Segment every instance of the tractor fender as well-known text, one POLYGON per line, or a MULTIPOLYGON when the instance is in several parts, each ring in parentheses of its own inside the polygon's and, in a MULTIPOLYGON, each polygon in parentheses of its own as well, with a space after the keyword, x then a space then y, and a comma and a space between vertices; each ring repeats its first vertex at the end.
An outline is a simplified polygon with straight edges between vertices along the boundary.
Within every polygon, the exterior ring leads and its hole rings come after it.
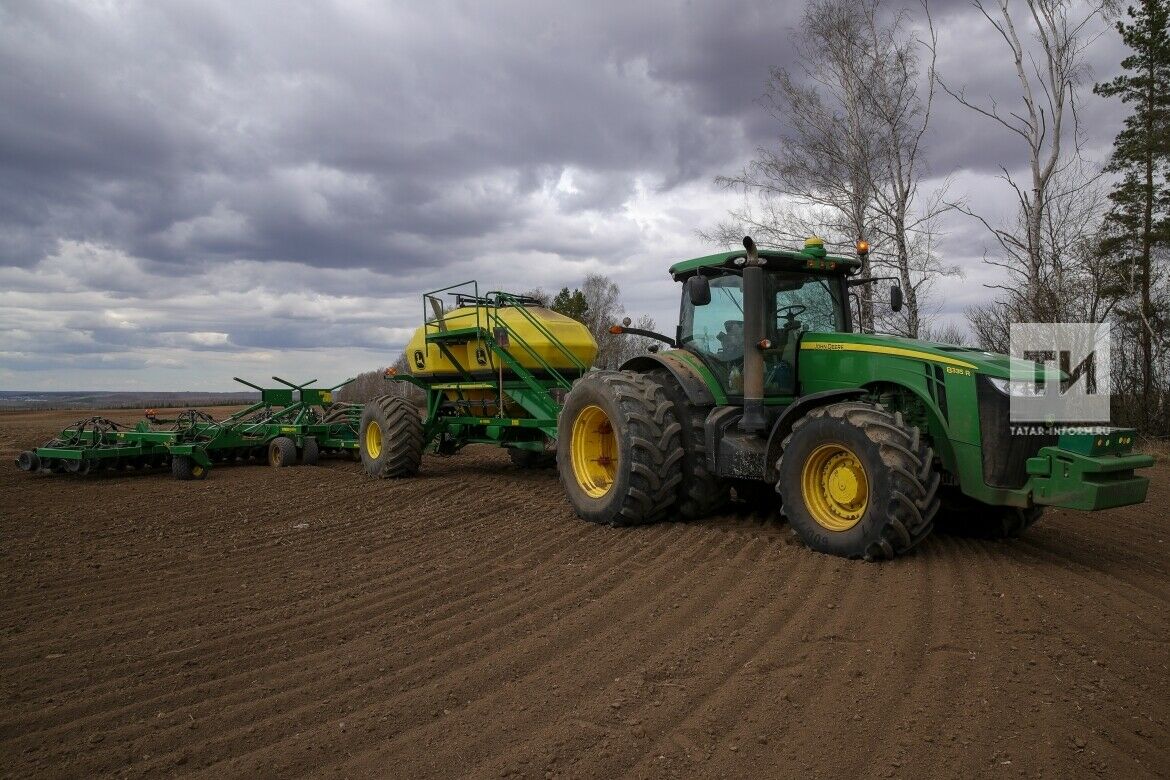
POLYGON ((823 391, 802 396, 786 407, 774 423, 769 435, 765 460, 766 478, 769 483, 775 483, 777 477, 775 466, 780 456, 784 439, 788 436, 797 420, 814 408, 836 402, 865 396, 868 392, 862 388, 850 388, 823 391))
POLYGON ((671 373, 685 393, 689 402, 694 406, 710 407, 716 404, 715 398, 703 377, 690 365, 669 353, 639 355, 627 361, 621 366, 621 370, 640 372, 645 372, 663 368, 671 373))

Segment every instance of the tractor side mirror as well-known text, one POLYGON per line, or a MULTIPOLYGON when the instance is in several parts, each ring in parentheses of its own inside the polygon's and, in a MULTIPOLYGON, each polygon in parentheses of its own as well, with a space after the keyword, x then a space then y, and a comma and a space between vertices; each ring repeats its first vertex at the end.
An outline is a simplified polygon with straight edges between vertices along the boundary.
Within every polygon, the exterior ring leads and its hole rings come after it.
POLYGON ((695 306, 705 306, 711 302, 711 293, 709 281, 706 277, 697 274, 688 278, 686 282, 686 289, 690 303, 695 306))
POLYGON ((890 304, 893 312, 899 312, 903 306, 903 291, 899 285, 896 284, 891 287, 890 296, 890 304))

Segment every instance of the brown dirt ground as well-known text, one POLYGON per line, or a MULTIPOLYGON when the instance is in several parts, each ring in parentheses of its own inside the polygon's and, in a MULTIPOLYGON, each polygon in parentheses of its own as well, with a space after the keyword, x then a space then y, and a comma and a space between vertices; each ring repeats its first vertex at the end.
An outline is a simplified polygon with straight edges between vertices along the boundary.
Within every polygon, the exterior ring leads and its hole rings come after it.
POLYGON ((731 515, 703 522, 613 531, 573 518, 552 471, 518 472, 502 452, 480 448, 449 459, 428 458, 420 477, 404 481, 371 481, 351 462, 278 470, 260 466, 220 468, 205 482, 180 483, 165 475, 70 477, 21 474, 11 456, 80 415, 66 412, 0 415, 0 575, 2 579, 0 773, 11 777, 192 774, 206 776, 557 776, 1006 777, 1165 776, 1170 768, 1169 466, 1155 468, 1148 504, 1099 514, 1054 511, 1023 538, 1009 544, 935 535, 905 560, 879 565, 840 560, 806 551, 776 519, 731 515))

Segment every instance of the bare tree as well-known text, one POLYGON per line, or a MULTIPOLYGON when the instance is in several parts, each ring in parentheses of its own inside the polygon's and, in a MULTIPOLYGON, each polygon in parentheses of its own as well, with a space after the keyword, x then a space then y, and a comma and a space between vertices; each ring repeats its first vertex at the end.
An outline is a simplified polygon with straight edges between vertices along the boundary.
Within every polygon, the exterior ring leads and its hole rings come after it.
POLYGON ((521 294, 525 297, 538 301, 542 307, 549 308, 553 299, 553 295, 542 288, 536 287, 521 294))
POLYGON ((903 237, 892 243, 894 250, 878 258, 875 269, 888 270, 898 275, 906 304, 900 312, 880 307, 875 310, 875 325, 882 331, 912 338, 936 339, 931 338, 932 323, 941 308, 941 303, 933 294, 935 282, 942 276, 962 276, 962 270, 955 264, 945 262, 938 251, 937 233, 932 219, 914 219, 913 225, 906 228, 903 237))
POLYGON ((933 55, 923 74, 916 42, 907 30, 905 13, 886 14, 881 0, 813 0, 805 10, 797 46, 802 63, 797 74, 774 69, 762 102, 768 113, 787 130, 776 149, 759 148, 758 157, 737 176, 717 178, 719 184, 745 192, 745 206, 729 214, 732 219, 704 235, 720 243, 734 244, 747 231, 764 245, 789 245, 811 234, 819 234, 830 246, 851 249, 856 239, 867 238, 872 246, 863 273, 870 272, 869 264, 896 272, 906 293, 906 314, 898 317, 883 316, 869 286, 861 288, 860 328, 872 331, 876 320, 909 336, 918 336, 924 307, 919 301, 933 277, 958 271, 939 262, 935 253, 916 254, 930 243, 922 235, 935 217, 952 207, 939 192, 922 200, 919 189, 926 172, 923 148, 936 86, 933 55))
POLYGON ((1007 280, 989 286, 1000 291, 999 299, 970 308, 966 314, 981 347, 994 351, 1008 353, 1010 325, 1019 322, 1104 322, 1109 319, 1116 304, 1116 298, 1112 293, 1118 283, 1116 267, 1102 261, 1099 250, 1104 213, 1105 194, 1098 177, 1078 165, 1068 167, 1053 178, 1053 191, 1059 195, 1047 203, 1040 229, 1040 247, 1045 258, 1040 284, 1040 300, 1030 298, 1017 288, 1025 283, 1025 267, 995 260, 986 261, 1005 269, 1007 280))
MULTIPOLYGON (((763 246, 789 246, 813 234, 820 235, 831 246, 851 246, 858 239, 875 233, 870 159, 877 154, 877 145, 867 124, 864 90, 865 75, 858 70, 868 60, 858 50, 869 41, 863 34, 864 19, 847 0, 813 0, 806 8, 795 47, 801 64, 796 75, 784 69, 773 69, 761 102, 766 112, 786 131, 776 148, 758 148, 758 156, 739 175, 717 178, 718 185, 739 190, 756 200, 754 205, 745 197, 745 207, 730 214, 731 222, 719 225, 706 236, 724 244, 736 243, 747 231, 763 246)), ((872 327, 872 293, 868 287, 862 288, 862 327, 872 327)))
POLYGON ((929 127, 937 82, 933 30, 927 50, 930 56, 923 75, 918 55, 919 45, 905 30, 906 13, 900 11, 887 23, 880 21, 880 0, 855 5, 864 20, 863 29, 870 42, 860 52, 871 59, 860 70, 866 75, 862 88, 874 118, 873 127, 879 153, 869 159, 874 208, 878 215, 875 225, 878 234, 876 262, 889 266, 899 276, 905 299, 903 311, 893 316, 899 334, 919 338, 929 306, 926 298, 936 276, 960 275, 958 266, 944 263, 935 251, 935 223, 939 216, 954 207, 946 201, 946 185, 922 199, 918 193, 926 171, 923 141, 929 127))
POLYGON ((616 354, 620 349, 619 338, 609 332, 609 328, 621 320, 625 311, 620 298, 620 289, 616 283, 607 276, 600 274, 588 274, 584 280, 580 289, 585 299, 587 306, 584 316, 585 323, 597 344, 599 350, 595 363, 596 367, 605 368, 615 367, 616 354))
POLYGON ((935 323, 924 326, 922 338, 931 341, 962 346, 969 345, 972 340, 966 329, 952 322, 935 323))
MULTIPOLYGON (((983 306, 973 312, 972 325, 981 338, 992 336, 985 329, 998 328, 1013 321, 1056 321, 1061 313, 1063 293, 1068 289, 1064 266, 1066 243, 1075 243, 1086 236, 1085 222, 1072 235, 1055 233, 1054 227, 1071 225, 1068 215, 1094 199, 1085 192, 1095 186, 1096 175, 1083 167, 1078 109, 1079 91, 1085 72, 1083 53, 1096 37, 1091 25, 1110 4, 1112 0, 1092 0, 1085 6, 1076 6, 1069 0, 1019 0, 1015 6, 1008 0, 996 0, 994 6, 981 0, 971 2, 998 34, 1010 55, 1019 89, 1019 108, 1006 109, 991 98, 980 102, 968 97, 964 88, 954 88, 941 78, 938 83, 954 100, 1021 139, 1027 153, 1027 182, 1002 165, 1000 177, 1011 189, 1018 205, 1018 219, 1009 225, 997 225, 957 203, 959 209, 980 221, 996 240, 1002 256, 986 261, 1005 270, 1008 282, 998 286, 1004 297, 996 304, 1010 310, 997 316, 983 306), (1031 27, 1031 42, 1026 45, 1019 32, 1021 22, 1031 27)), ((998 334, 991 341, 1004 341, 1006 334, 998 334)))
MULTIPOLYGON (((354 381, 340 390, 337 396, 337 400, 349 403, 366 403, 383 396, 390 395, 402 397, 412 401, 421 406, 425 406, 425 396, 421 389, 408 382, 387 380, 384 367, 359 374, 354 381)), ((405 352, 402 352, 391 366, 401 375, 410 374, 410 366, 405 352)))

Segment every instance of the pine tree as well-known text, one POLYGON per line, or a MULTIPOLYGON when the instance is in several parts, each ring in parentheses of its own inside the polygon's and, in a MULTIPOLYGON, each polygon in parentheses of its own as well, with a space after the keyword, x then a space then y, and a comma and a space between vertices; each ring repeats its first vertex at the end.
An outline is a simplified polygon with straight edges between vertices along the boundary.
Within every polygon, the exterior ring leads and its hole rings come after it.
POLYGON ((1154 388, 1154 344, 1166 338, 1169 321, 1163 303, 1152 299, 1156 281, 1155 253, 1170 245, 1170 34, 1168 30, 1169 0, 1142 0, 1139 6, 1127 8, 1128 21, 1119 21, 1116 28, 1132 53, 1120 62, 1124 72, 1109 82, 1096 85, 1095 94, 1117 98, 1133 107, 1116 139, 1107 170, 1121 175, 1109 197, 1113 205, 1106 219, 1102 252, 1117 272, 1118 315, 1138 330, 1142 364, 1141 406, 1147 427, 1153 414, 1159 414, 1154 388))
POLYGON ((569 288, 565 287, 554 297, 550 308, 564 315, 581 322, 585 322, 585 316, 588 310, 588 305, 585 297, 580 289, 574 289, 571 293, 569 288))

